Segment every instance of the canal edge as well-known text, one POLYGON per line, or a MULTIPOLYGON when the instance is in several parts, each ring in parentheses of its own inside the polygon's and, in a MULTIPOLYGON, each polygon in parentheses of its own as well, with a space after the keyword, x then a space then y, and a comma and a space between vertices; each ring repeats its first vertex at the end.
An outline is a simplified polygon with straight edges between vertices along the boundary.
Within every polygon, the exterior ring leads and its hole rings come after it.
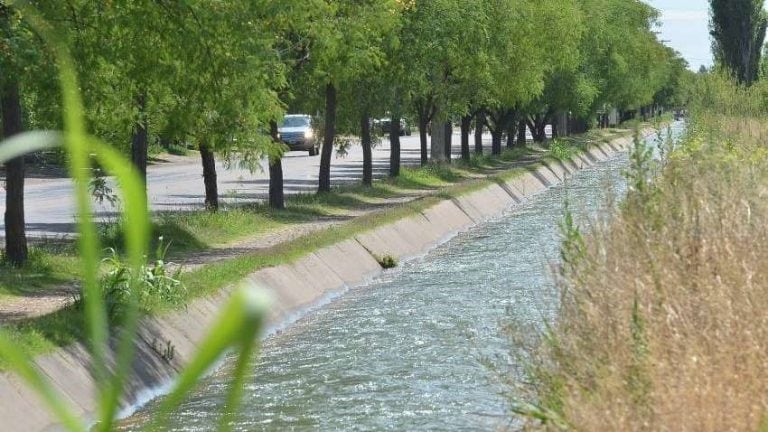
MULTIPOLYGON (((274 300, 269 320, 271 327, 288 320, 299 311, 315 309, 318 303, 338 292, 364 284, 384 271, 375 256, 391 255, 401 260, 423 254, 462 231, 499 215, 511 207, 563 181, 577 171, 607 160, 631 147, 632 138, 624 136, 608 142, 592 145, 569 161, 542 160, 520 175, 506 180, 498 179, 490 185, 457 197, 443 200, 419 212, 310 253, 294 262, 260 270, 248 276, 244 282, 264 288, 272 293, 274 300)), ((185 310, 158 317, 147 317, 142 320, 136 342, 136 359, 133 366, 134 372, 126 384, 126 396, 121 405, 121 412, 126 415, 163 393, 170 387, 178 372, 190 361, 214 320, 232 292, 232 287, 226 287, 211 296, 194 300, 185 310)), ((98 400, 87 351, 82 344, 77 343, 36 359, 36 365, 79 416, 87 420, 94 418, 98 400)), ((1 372, 0 377, 0 416, 16 430, 35 431, 58 430, 56 418, 44 408, 45 404, 13 373, 1 372)), ((640 133, 645 139, 656 130, 648 127, 640 133)))

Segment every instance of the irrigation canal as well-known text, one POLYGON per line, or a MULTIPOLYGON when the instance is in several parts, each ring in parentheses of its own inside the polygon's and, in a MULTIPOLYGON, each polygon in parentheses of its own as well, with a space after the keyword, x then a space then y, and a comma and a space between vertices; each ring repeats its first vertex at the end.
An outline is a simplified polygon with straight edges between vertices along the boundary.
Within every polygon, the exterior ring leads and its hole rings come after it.
MULTIPOLYGON (((285 330, 266 339, 246 385, 243 410, 233 430, 250 431, 313 430, 490 430, 513 426, 509 409, 510 388, 502 382, 517 370, 513 346, 504 331, 509 322, 529 322, 534 328, 553 316, 558 300, 551 267, 559 261, 560 234, 566 203, 582 229, 611 207, 608 202, 625 194, 626 184, 623 174, 628 165, 628 154, 623 154, 576 174, 565 183, 537 196, 498 219, 464 232, 422 257, 405 263, 363 287, 352 289, 337 300, 307 315, 285 330)), ((199 388, 171 417, 170 431, 215 431, 226 390, 228 364, 202 383, 199 388)), ((124 430, 137 430, 157 407, 152 403, 124 422, 124 430)))

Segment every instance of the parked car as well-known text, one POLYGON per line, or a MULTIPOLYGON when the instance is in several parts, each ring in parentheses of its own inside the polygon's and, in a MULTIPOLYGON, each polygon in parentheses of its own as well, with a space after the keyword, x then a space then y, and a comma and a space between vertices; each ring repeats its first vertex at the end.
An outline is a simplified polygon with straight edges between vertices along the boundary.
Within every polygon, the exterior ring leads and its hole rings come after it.
POLYGON ((311 157, 319 154, 319 143, 314 130, 311 116, 302 114, 285 115, 282 125, 278 129, 280 139, 289 147, 291 151, 307 151, 311 157))
MULTIPOLYGON (((374 126, 378 128, 383 135, 387 136, 390 132, 391 123, 392 123, 390 118, 382 118, 374 121, 374 126)), ((410 136, 412 132, 410 124, 406 120, 402 119, 400 120, 399 135, 402 136, 410 136)))

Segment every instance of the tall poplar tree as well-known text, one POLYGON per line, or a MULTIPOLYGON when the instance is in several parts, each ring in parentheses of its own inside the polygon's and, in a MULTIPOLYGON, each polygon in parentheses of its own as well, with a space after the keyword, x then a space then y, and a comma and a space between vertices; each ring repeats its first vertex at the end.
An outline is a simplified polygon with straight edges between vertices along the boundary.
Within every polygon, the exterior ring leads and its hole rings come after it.
POLYGON ((710 0, 711 12, 711 33, 713 40, 713 50, 717 63, 730 70, 734 77, 743 83, 749 85, 758 79, 761 55, 768 25, 768 19, 763 8, 764 0, 710 0))

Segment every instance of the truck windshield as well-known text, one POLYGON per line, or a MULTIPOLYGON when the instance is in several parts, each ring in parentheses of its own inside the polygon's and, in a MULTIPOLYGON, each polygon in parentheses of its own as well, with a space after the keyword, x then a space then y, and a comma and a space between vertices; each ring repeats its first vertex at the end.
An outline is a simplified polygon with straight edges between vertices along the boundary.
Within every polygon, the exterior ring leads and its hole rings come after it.
POLYGON ((310 125, 310 119, 305 117, 286 117, 283 122, 282 127, 286 128, 305 127, 310 125))

